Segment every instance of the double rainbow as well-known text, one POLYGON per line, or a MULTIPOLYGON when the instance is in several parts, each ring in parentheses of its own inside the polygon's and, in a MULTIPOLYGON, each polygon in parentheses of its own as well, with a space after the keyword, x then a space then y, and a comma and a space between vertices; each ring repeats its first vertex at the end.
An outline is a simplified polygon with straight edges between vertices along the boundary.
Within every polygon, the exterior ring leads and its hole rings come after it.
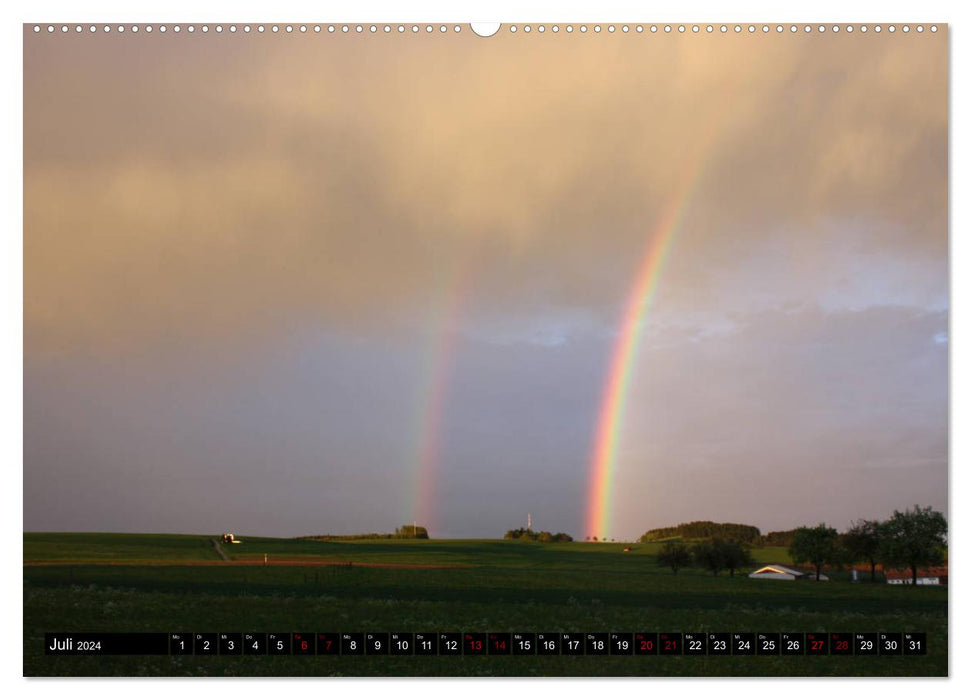
MULTIPOLYGON (((662 273, 698 179, 698 160, 685 170, 685 176, 659 217, 648 241, 625 305, 618 335, 613 346, 596 425, 596 436, 590 464, 585 526, 585 533, 602 539, 612 533, 613 490, 628 395, 634 374, 644 324, 657 292, 662 273)), ((459 316, 470 285, 464 264, 453 267, 445 286, 450 291, 435 316, 433 339, 427 358, 424 387, 419 411, 420 423, 412 518, 431 530, 437 527, 436 508, 437 497, 436 488, 441 462, 441 439, 447 394, 453 370, 459 316)))

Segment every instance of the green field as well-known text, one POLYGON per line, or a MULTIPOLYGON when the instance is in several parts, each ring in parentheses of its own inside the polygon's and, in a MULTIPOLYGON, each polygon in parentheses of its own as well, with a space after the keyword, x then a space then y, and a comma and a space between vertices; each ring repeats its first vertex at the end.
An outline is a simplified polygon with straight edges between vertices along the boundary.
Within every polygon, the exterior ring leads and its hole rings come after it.
MULTIPOLYGON (((637 545, 627 554, 620 543, 543 544, 492 540, 388 540, 320 541, 242 537, 243 544, 222 547, 235 562, 222 562, 205 535, 24 534, 24 675, 407 675, 616 676, 639 675, 800 675, 947 676, 947 588, 852 584, 837 572, 829 583, 762 581, 685 569, 676 575, 656 565, 657 544, 637 545), (928 655, 921 657, 200 657, 44 657, 43 633, 55 631, 250 632, 337 631, 426 632, 761 631, 915 631, 928 633, 928 655)), ((753 551, 758 562, 787 563, 784 548, 771 548, 753 551)))

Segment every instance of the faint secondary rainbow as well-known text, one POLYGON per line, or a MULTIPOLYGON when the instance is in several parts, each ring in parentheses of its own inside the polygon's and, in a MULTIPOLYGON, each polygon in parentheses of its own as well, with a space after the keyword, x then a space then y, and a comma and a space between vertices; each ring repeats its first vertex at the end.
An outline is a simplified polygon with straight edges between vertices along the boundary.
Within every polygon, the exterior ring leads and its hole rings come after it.
POLYGON ((417 453, 415 470, 413 500, 410 511, 412 521, 433 531, 438 527, 436 504, 438 500, 436 488, 440 473, 443 424, 448 392, 453 372, 459 320, 469 284, 463 265, 456 265, 450 272, 444 284, 440 304, 434 313, 430 330, 431 338, 424 362, 424 382, 420 397, 417 453))
POLYGON ((664 268, 697 178, 697 165, 686 169, 687 174, 657 221, 649 240, 627 300, 619 333, 613 347, 606 381, 603 390, 589 475, 585 534, 602 538, 611 533, 611 519, 613 511, 613 484, 617 463, 617 455, 628 395, 642 334, 641 328, 654 300, 664 268))

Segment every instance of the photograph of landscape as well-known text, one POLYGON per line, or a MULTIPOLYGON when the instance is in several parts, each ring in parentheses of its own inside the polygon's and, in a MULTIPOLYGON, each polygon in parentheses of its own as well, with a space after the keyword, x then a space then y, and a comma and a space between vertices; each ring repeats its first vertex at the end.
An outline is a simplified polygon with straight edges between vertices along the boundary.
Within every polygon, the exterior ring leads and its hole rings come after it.
POLYGON ((948 25, 794 25, 508 24, 483 37, 466 24, 23 25, 23 675, 47 676, 948 676, 949 395, 948 25), (138 633, 165 645, 162 654, 78 649, 81 634, 138 633))

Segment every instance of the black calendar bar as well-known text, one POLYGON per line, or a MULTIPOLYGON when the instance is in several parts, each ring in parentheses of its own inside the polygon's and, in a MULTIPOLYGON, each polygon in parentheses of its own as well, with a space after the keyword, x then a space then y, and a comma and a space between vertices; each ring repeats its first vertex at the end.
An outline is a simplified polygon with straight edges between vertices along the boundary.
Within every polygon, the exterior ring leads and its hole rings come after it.
POLYGON ((818 656, 921 656, 927 654, 927 638, 924 632, 837 632, 787 633, 765 632, 572 632, 568 633, 532 632, 342 632, 267 633, 263 632, 93 633, 59 633, 44 634, 45 655, 57 656, 116 655, 303 656, 420 656, 437 655, 460 656, 641 656, 675 655, 680 656, 734 656, 775 657, 781 655, 818 656))
POLYGON ((170 634, 166 633, 47 633, 44 637, 45 654, 50 655, 76 656, 97 655, 168 655, 170 651, 169 644, 170 634))

